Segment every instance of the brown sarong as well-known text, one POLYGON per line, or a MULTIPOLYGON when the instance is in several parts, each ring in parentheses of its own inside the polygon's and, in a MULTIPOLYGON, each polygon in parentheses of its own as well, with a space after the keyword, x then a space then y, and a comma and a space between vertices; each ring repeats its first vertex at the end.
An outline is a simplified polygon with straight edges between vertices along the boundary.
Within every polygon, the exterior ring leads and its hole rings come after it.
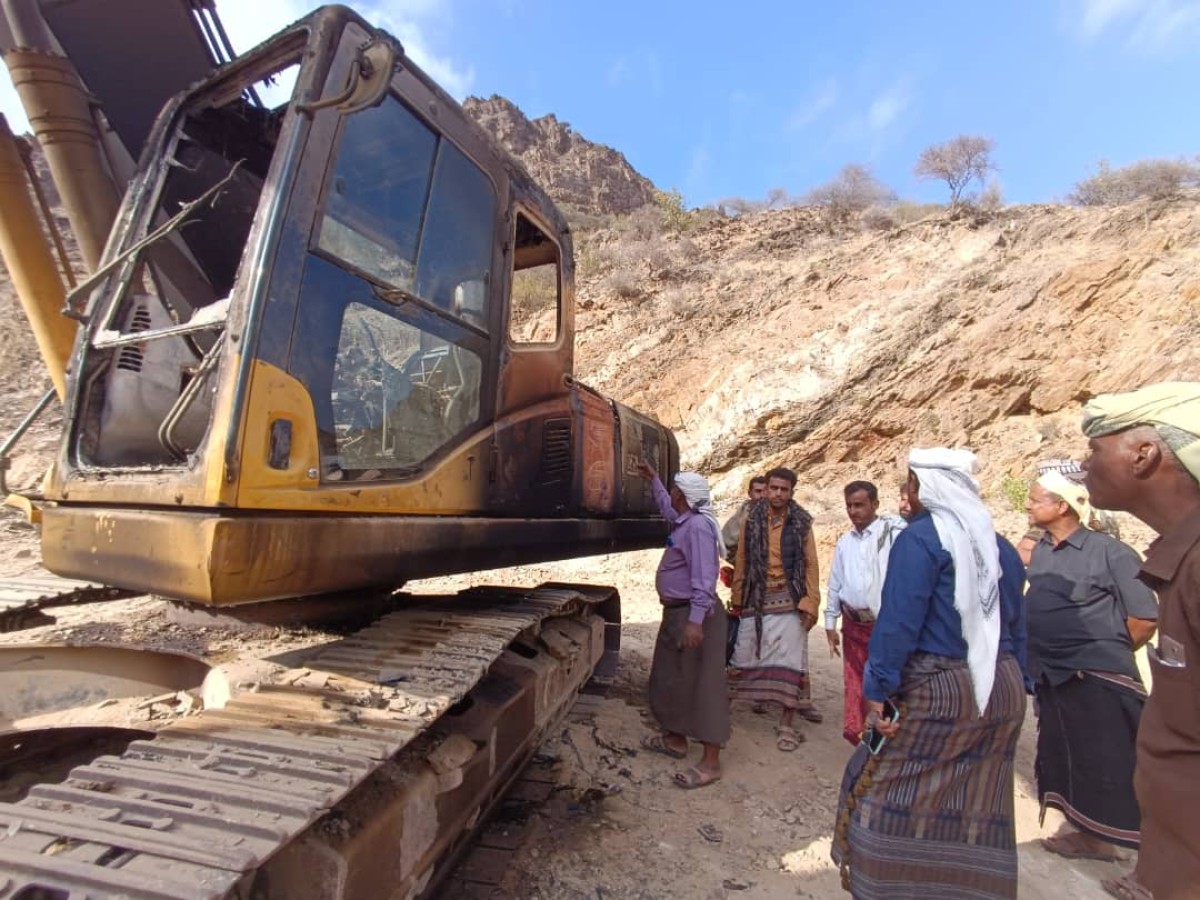
POLYGON ((723 744, 730 738, 730 728, 725 661, 727 617, 721 603, 715 603, 712 613, 703 621, 703 643, 695 649, 684 649, 682 645, 691 606, 685 602, 675 606, 665 606, 654 652, 649 684, 649 700, 652 713, 664 731, 684 735, 691 739, 706 743, 723 744))

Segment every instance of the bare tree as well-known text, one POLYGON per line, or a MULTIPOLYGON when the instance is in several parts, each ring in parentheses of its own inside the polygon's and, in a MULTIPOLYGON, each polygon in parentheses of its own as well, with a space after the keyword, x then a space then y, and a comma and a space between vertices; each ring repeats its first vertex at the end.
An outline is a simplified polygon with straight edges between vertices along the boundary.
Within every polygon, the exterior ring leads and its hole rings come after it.
POLYGON ((717 201, 714 205, 718 212, 725 216, 735 216, 746 215, 762 211, 766 207, 762 201, 752 200, 741 197, 731 197, 717 201))
POLYGON ((820 208, 827 226, 832 230, 848 224, 853 216, 860 214, 871 207, 890 204, 896 199, 893 191, 873 176, 867 167, 856 163, 846 164, 833 180, 810 191, 805 198, 808 204, 820 208))
POLYGON ((785 188, 781 187, 773 187, 767 191, 765 203, 767 209, 780 209, 791 205, 791 201, 785 188))
POLYGON ((957 206, 963 197, 963 193, 973 180, 983 183, 987 174, 997 169, 991 158, 994 147, 993 140, 985 137, 966 135, 960 135, 943 143, 931 146, 922 151, 914 167, 914 174, 918 179, 945 181, 951 190, 950 206, 957 206))

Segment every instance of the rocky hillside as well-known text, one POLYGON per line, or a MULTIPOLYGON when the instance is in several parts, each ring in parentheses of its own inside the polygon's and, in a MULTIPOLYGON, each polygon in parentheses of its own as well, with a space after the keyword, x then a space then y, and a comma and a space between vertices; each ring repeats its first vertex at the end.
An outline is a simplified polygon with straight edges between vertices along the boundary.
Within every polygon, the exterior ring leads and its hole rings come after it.
POLYGON ((995 214, 940 215, 884 231, 830 237, 813 210, 797 209, 702 222, 684 234, 652 237, 640 252, 628 234, 601 232, 586 241, 581 297, 578 363, 584 380, 677 428, 685 463, 713 476, 724 496, 736 496, 748 475, 777 463, 802 471, 808 498, 832 511, 840 504, 839 486, 853 477, 871 477, 892 490, 899 483, 899 461, 912 445, 968 445, 981 454, 993 506, 1003 507, 1008 480, 1028 475, 1038 458, 1083 453, 1078 427, 1081 402, 1095 393, 1125 389, 1164 379, 1200 379, 1200 200, 1188 199, 1107 209, 1034 206, 1010 208, 995 214))
POLYGON ((494 94, 487 100, 469 96, 463 103, 463 109, 521 162, 557 203, 565 207, 594 215, 625 214, 649 204, 653 200, 655 187, 629 164, 624 155, 609 147, 590 142, 551 114, 530 121, 513 102, 494 94))

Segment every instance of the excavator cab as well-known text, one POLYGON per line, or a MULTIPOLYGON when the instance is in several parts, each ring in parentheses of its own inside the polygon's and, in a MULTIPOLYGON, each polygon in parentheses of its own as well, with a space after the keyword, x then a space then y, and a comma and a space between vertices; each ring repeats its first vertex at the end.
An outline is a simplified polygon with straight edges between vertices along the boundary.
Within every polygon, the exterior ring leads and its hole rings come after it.
POLYGON ((169 101, 150 132, 95 274, 70 297, 71 312, 83 323, 68 370, 65 439, 45 487, 43 557, 51 571, 210 605, 228 605, 383 585, 439 574, 652 546, 664 537, 664 527, 635 465, 645 459, 668 475, 679 463, 671 431, 573 380, 573 254, 569 229, 549 199, 403 52, 402 46, 343 7, 323 8, 169 101))

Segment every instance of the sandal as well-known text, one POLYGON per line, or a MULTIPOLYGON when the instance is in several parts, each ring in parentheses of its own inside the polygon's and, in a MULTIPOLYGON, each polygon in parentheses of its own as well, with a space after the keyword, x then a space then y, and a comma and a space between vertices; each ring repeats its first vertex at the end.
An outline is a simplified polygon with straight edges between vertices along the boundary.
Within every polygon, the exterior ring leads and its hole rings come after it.
POLYGON ((787 752, 792 752, 798 749, 800 745, 805 740, 804 736, 791 727, 785 726, 780 726, 776 728, 777 736, 777 747, 780 751, 787 752))
POLYGON ((1106 852, 1092 849, 1085 843, 1081 842, 1079 834, 1054 835, 1041 839, 1040 844, 1046 851, 1068 859, 1084 859, 1108 862, 1117 862, 1122 860, 1121 856, 1114 852, 1106 852))
POLYGON ((797 710, 799 715, 806 720, 812 723, 818 724, 824 722, 823 714, 814 707, 804 707, 797 710))
POLYGON ((641 739, 641 746, 645 749, 655 753, 663 754, 673 759, 684 759, 687 755, 687 751, 674 749, 666 742, 664 735, 658 734, 654 735, 644 735, 641 739))
POLYGON ((706 786, 720 780, 721 776, 705 772, 697 767, 692 767, 686 770, 678 772, 674 777, 674 783, 682 789, 693 789, 706 786))
POLYGON ((767 701, 756 701, 752 707, 752 711, 756 714, 765 714, 769 712, 769 706, 767 701))
POLYGON ((1101 881, 1101 887, 1111 896, 1121 900, 1153 900, 1153 894, 1138 883, 1133 873, 1114 879, 1105 879, 1101 881))

